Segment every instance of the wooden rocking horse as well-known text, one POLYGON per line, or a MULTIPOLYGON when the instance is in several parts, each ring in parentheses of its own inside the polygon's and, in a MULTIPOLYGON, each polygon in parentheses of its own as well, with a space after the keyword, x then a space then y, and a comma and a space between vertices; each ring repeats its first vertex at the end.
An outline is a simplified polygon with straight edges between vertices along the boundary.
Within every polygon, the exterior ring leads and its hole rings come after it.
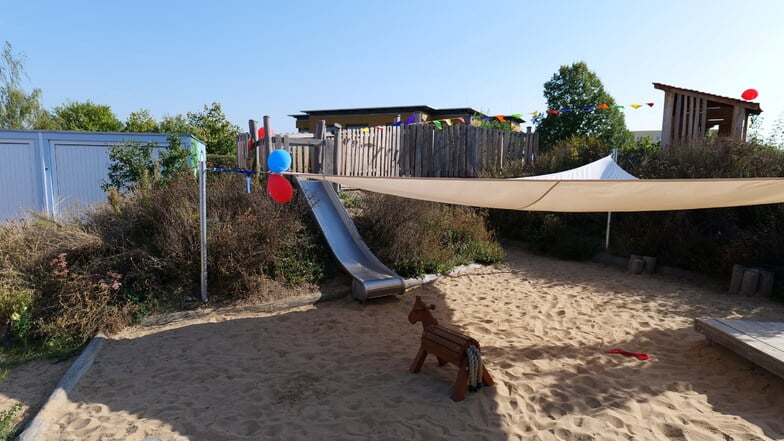
POLYGON ((423 331, 420 348, 410 368, 411 373, 419 372, 428 354, 434 355, 437 359, 439 367, 449 363, 455 364, 458 368, 457 377, 454 384, 452 395, 453 401, 460 401, 464 399, 466 388, 470 383, 472 391, 478 389, 479 385, 493 386, 494 382, 486 369, 481 363, 480 348, 478 341, 459 332, 439 325, 430 311, 435 309, 435 305, 427 305, 422 301, 420 296, 416 296, 415 304, 409 314, 408 319, 411 325, 421 321, 423 326, 423 331))

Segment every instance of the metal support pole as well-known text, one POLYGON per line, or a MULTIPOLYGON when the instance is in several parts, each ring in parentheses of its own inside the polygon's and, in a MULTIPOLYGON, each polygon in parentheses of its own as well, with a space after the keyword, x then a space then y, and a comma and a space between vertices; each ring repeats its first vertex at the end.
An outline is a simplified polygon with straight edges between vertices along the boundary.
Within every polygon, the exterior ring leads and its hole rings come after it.
MULTIPOLYGON (((606 233, 605 244, 605 250, 609 249, 610 230, 611 224, 611 212, 608 212, 607 215, 606 233)), ((618 151, 617 149, 612 149, 611 152, 612 157, 613 161, 617 161, 617 157, 618 151)))
POLYGON ((207 302, 207 223, 206 200, 206 165, 204 159, 199 162, 199 193, 200 215, 200 244, 201 256, 200 279, 200 297, 203 302, 207 302))

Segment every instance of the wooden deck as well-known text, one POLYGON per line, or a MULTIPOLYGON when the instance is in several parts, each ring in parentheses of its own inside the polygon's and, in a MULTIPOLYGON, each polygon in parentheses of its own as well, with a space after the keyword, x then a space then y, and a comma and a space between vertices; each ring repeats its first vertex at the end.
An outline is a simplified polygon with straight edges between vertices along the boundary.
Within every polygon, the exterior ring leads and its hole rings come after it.
POLYGON ((784 322, 764 322, 744 320, 697 318, 693 321, 695 329, 705 335, 708 340, 722 345, 759 366, 779 376, 784 378, 784 322))

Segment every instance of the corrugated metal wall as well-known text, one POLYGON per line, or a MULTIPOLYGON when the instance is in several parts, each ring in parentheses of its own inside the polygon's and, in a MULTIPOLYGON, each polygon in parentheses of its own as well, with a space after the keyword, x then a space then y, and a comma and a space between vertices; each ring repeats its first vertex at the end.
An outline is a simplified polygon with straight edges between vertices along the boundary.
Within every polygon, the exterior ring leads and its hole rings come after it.
MULTIPOLYGON (((100 185, 108 179, 109 153, 112 147, 129 142, 158 144, 152 155, 156 156, 168 143, 167 135, 155 134, 28 131, 20 130, 0 130, 0 220, 22 217, 32 210, 60 217, 89 207, 106 200, 106 195, 100 185)), ((202 157, 205 155, 205 144, 188 135, 183 135, 182 140, 183 147, 202 157)), ((198 158, 191 158, 194 166, 198 158)))
POLYGON ((5 219, 32 210, 39 210, 41 206, 41 201, 39 197, 41 190, 40 179, 37 179, 36 154, 35 146, 33 140, 6 140, 0 139, 0 196, 0 219, 5 219))

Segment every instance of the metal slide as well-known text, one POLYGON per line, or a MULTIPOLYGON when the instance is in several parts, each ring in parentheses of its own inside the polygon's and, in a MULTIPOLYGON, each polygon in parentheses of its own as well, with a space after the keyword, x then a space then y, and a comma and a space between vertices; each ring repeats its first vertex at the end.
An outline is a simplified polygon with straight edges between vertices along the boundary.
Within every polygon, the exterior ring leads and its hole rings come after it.
POLYGON ((336 192, 330 182, 301 180, 295 177, 295 181, 307 200, 314 216, 336 258, 346 271, 353 277, 352 290, 355 299, 362 301, 372 298, 402 294, 405 289, 405 280, 388 268, 371 252, 362 240, 356 227, 340 201, 336 192))

